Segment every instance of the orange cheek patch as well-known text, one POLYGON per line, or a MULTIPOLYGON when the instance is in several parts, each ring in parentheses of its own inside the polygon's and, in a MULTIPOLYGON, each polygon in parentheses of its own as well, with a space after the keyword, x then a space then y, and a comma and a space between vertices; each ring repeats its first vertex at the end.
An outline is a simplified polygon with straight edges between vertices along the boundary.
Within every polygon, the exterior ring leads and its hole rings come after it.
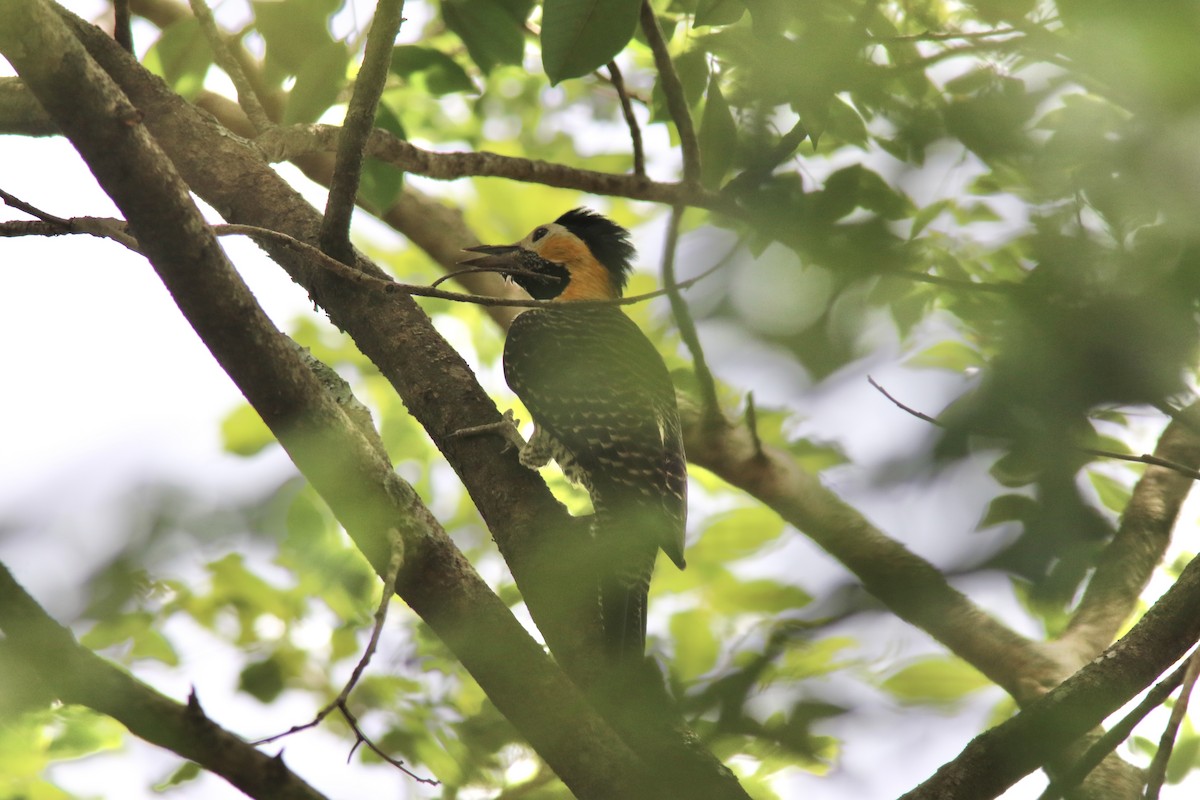
POLYGON ((556 238, 546 242, 538 252, 545 259, 564 264, 570 273, 570 282, 562 294, 556 299, 561 301, 608 299, 616 296, 608 270, 591 256, 584 247, 570 239, 556 238))

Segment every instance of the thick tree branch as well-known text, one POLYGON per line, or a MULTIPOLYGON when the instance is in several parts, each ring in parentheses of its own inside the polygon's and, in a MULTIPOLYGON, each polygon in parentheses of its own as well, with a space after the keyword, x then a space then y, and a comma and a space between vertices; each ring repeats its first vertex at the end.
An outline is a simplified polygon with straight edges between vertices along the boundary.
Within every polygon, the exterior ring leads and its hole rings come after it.
POLYGON ((40 105, 19 77, 0 77, 0 133, 39 137, 59 135, 58 127, 40 105))
POLYGON ((760 500, 822 547, 858 576, 864 587, 900 617, 925 631, 1021 701, 1036 695, 1063 677, 1062 669, 1036 645, 983 611, 950 585, 935 567, 887 536, 802 469, 788 453, 756 440, 748 429, 724 423, 718 426, 703 425, 698 409, 682 407, 687 458, 760 500))
POLYGON ((1200 559, 1193 559, 1172 587, 1123 638, 1066 681, 1008 721, 974 739, 957 758, 942 767, 933 777, 902 797, 906 800, 930 800, 953 797, 957 800, 985 800, 996 797, 1023 776, 1045 764, 1053 764, 1062 751, 1131 699, 1186 653, 1200 636, 1200 616, 1194 612, 1200 605, 1200 559))
MULTIPOLYGON (((1135 608, 1139 597, 1169 544, 1172 531, 1183 503, 1194 484, 1193 479, 1170 467, 1149 465, 1136 485, 1115 536, 1103 552, 1076 611, 1059 641, 1081 664, 1094 656, 1111 642, 1135 608)), ((1193 468, 1200 467, 1200 436, 1178 421, 1172 421, 1161 436, 1154 452, 1156 457, 1193 468)))
POLYGON ((56 623, 16 581, 6 567, 0 563, 0 626, 7 648, 24 663, 29 665, 40 682, 61 701, 86 706, 120 721, 134 735, 188 759, 229 782, 250 797, 266 800, 322 800, 323 796, 286 767, 281 756, 272 757, 258 751, 254 746, 216 724, 205 715, 193 693, 186 705, 173 701, 77 643, 70 631, 56 623))

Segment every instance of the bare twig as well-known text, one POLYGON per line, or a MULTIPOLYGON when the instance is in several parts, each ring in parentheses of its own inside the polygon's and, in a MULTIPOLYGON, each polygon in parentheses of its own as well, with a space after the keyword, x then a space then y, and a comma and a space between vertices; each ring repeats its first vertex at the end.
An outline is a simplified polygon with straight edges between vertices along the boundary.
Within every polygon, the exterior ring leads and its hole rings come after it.
POLYGON ((926 31, 916 34, 906 34, 882 37, 869 37, 870 41, 882 43, 932 41, 968 40, 1025 34, 1023 30, 1010 27, 982 31, 966 32, 956 31, 940 32, 926 31))
POLYGON ((641 26, 652 51, 669 112, 679 133, 682 153, 683 179, 684 184, 699 184, 701 174, 699 144, 687 104, 682 85, 673 65, 662 30, 649 0, 643 0, 641 8, 641 26))
POLYGON ((622 74, 616 62, 612 61, 607 66, 611 83, 618 95, 625 120, 630 132, 635 176, 645 176, 645 159, 641 131, 637 120, 634 114, 632 104, 625 85, 622 74))
MULTIPOLYGON (((217 225, 212 227, 217 236, 230 235, 241 235, 270 240, 298 251, 312 258, 320 267, 374 291, 430 297, 487 306, 507 306, 531 308, 544 306, 551 301, 528 300, 516 298, 503 298, 471 295, 445 291, 426 286, 406 284, 365 274, 330 257, 313 246, 281 232, 247 225, 217 225)), ((609 300, 577 301, 581 304, 602 305, 630 305, 666 295, 669 290, 665 288, 643 294, 609 300)), ((724 262, 719 263, 692 278, 682 281, 675 285, 679 289, 687 288, 715 272, 724 262)))
POLYGON ((1179 695, 1176 699, 1167 725, 1160 739, 1159 746, 1152 762, 1147 769, 1147 782, 1144 796, 1146 800, 1157 800, 1164 780, 1172 751, 1195 684, 1200 671, 1200 649, 1188 659, 1179 695))
POLYGON ((69 228, 70 224, 68 220, 53 215, 25 202, 3 190, 0 190, 0 199, 7 205, 24 212, 42 221, 59 225, 69 228))
POLYGON ((894 276, 906 278, 918 282, 925 283, 951 289, 1006 294, 1013 292, 1021 285, 1013 282, 976 282, 910 271, 899 271, 891 274, 894 276))
POLYGON ((387 78, 391 50, 402 22, 403 0, 379 0, 367 38, 362 66, 357 77, 338 144, 335 164, 319 238, 321 250, 345 264, 353 264, 354 255, 349 236, 350 223, 359 187, 366 140, 372 130, 380 96, 387 78))
POLYGON ((363 733, 354 714, 350 711, 348 705, 349 695, 357 684, 375 652, 386 620, 388 607, 396 591, 396 582, 403 559, 404 550, 402 534, 393 528, 389 533, 392 552, 384 580, 381 599, 374 614, 374 623, 369 641, 350 677, 336 698, 321 709, 309 722, 291 727, 287 731, 252 742, 257 747, 317 726, 335 710, 339 710, 355 735, 356 740, 348 755, 352 755, 359 745, 364 743, 374 752, 387 762, 417 781, 431 785, 437 785, 438 781, 416 775, 403 762, 388 755, 363 733))
POLYGON ((694 321, 686 304, 679 292, 675 276, 675 258, 683 209, 682 205, 675 205, 669 220, 662 265, 662 280, 680 335, 693 357, 694 368, 701 395, 702 413, 705 424, 712 424, 722 419, 713 375, 707 364, 694 321))
POLYGON ((114 18, 114 39, 122 48, 131 53, 133 52, 133 45, 131 27, 131 19, 130 0, 113 0, 114 18))
POLYGON ((1172 674, 1149 690, 1141 702, 1093 743, 1079 760, 1059 778, 1053 781, 1037 800, 1057 800, 1081 782, 1107 756, 1128 738, 1138 724, 1152 711, 1161 705, 1182 682, 1189 665, 1196 661, 1195 651, 1187 663, 1176 669, 1172 674))
POLYGON ((113 240, 132 250, 140 252, 136 239, 127 232, 127 225, 123 220, 112 218, 90 217, 80 217, 64 219, 41 210, 1 190, 0 197, 6 204, 37 217, 35 221, 19 220, 0 223, 0 237, 37 235, 42 236, 52 236, 72 234, 86 234, 113 240))
MULTIPOLYGON (((1193 480, 1200 480, 1200 471, 1189 466, 1150 454, 1134 455, 1081 446, 1073 446, 1072 449, 1091 456, 1142 464, 1158 466, 1177 472, 1193 480)), ((943 423, 938 419, 904 404, 896 398, 869 375, 868 382, 896 406, 912 416, 939 427, 943 427, 943 423)))
POLYGON ((415 774, 401 761, 391 756, 384 751, 363 733, 354 714, 343 704, 340 709, 346 721, 356 736, 356 744, 352 747, 350 756, 359 744, 364 744, 378 756, 385 761, 415 780, 428 785, 439 785, 438 781, 434 779, 421 777, 415 774))
POLYGON ((877 382, 872 376, 868 375, 867 378, 869 383, 895 405, 902 410, 917 418, 934 425, 941 427, 942 423, 934 417, 928 415, 910 407, 902 403, 877 382))
MULTIPOLYGON (((408 172, 439 180, 455 180, 466 177, 498 177, 559 188, 577 189, 591 193, 668 204, 682 203, 687 205, 719 210, 736 218, 745 217, 735 204, 695 183, 658 182, 643 176, 602 172, 534 159, 506 156, 490 152, 434 152, 422 149, 377 128, 369 136, 366 155, 396 166, 408 172)), ((304 124, 277 129, 255 141, 276 161, 290 160, 305 154, 335 149, 340 130, 337 126, 304 124)))
POLYGON ((217 65, 228 75, 237 92, 239 104, 259 135, 275 125, 266 112, 256 92, 218 27, 206 0, 188 0, 193 12, 210 47, 217 65))

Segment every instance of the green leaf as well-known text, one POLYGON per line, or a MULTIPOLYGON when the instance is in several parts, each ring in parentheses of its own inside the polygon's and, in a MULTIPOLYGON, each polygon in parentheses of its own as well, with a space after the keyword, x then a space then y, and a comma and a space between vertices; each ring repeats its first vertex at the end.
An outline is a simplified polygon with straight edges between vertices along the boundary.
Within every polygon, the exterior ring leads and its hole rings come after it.
POLYGON ((801 608, 811 603, 812 597, 801 588, 767 579, 740 580, 730 579, 725 581, 720 581, 711 594, 711 604, 715 611, 726 614, 738 614, 743 613, 772 615, 801 608))
POLYGON ((939 216, 953 205, 953 201, 949 199, 942 199, 923 207, 914 215, 909 235, 910 240, 916 239, 925 228, 939 216))
POLYGON ((273 657, 249 664, 242 670, 239 680, 239 689, 246 692, 263 703, 269 703, 281 694, 284 688, 284 672, 278 660, 273 657))
POLYGON ((737 127, 729 106, 721 91, 717 74, 713 73, 710 77, 698 138, 701 157, 701 180, 704 186, 713 189, 718 188, 733 162, 737 145, 737 127))
POLYGON ((317 121, 326 110, 336 102, 347 81, 346 74, 350 59, 350 51, 345 45, 338 42, 331 42, 310 54, 301 67, 297 70, 295 83, 290 93, 283 120, 283 124, 313 123, 317 121))
POLYGON ((997 497, 992 500, 984 517, 977 526, 978 530, 1009 522, 1025 522, 1037 508, 1037 501, 1027 495, 1011 494, 1005 494, 997 497))
POLYGON ((449 56, 435 49, 413 45, 405 45, 394 47, 389 68, 394 74, 410 80, 419 75, 423 79, 425 89, 430 93, 438 96, 456 92, 476 92, 476 87, 464 69, 449 56))
POLYGON ((738 22, 746 11, 745 0, 700 0, 697 6, 693 25, 697 27, 729 25, 738 22))
POLYGON ((524 56, 525 40, 524 24, 533 4, 524 0, 444 0, 441 6, 444 20, 448 28, 460 37, 473 61, 485 74, 501 64, 521 65, 524 56))
POLYGON ((764 506, 758 505, 738 509, 710 517, 710 524, 704 529, 698 542, 693 549, 698 560, 705 560, 721 564, 725 564, 755 553, 767 543, 779 538, 786 526, 778 514, 764 506))
POLYGON ((543 66, 552 85, 566 79, 580 77, 606 64, 630 42, 636 28, 642 0, 544 0, 541 36, 543 66))
POLYGON ((254 26, 266 43, 266 66, 276 79, 285 75, 297 75, 313 54, 334 43, 328 25, 329 18, 342 4, 342 0, 253 0, 252 5, 255 16, 254 26))
POLYGON ((155 785, 154 790, 161 793, 175 786, 192 781, 201 775, 202 771, 200 767, 196 762, 188 761, 183 764, 166 778, 155 785))
POLYGON ((166 80, 177 93, 190 100, 203 88, 203 83, 212 60, 212 52, 200 28, 198 20, 192 16, 187 16, 169 25, 148 52, 145 61, 146 67, 166 80))
POLYGON ((670 620, 670 633, 674 648, 673 665, 684 680, 693 680, 712 669, 716 662, 720 649, 720 644, 712 630, 712 614, 698 609, 694 609, 674 614, 670 620))
POLYGON ((1095 470, 1087 470, 1087 475, 1101 502, 1106 508, 1121 514, 1127 506, 1132 494, 1131 488, 1119 480, 1095 470))
POLYGON ((904 365, 911 367, 940 369, 958 373, 962 373, 969 368, 984 366, 984 361, 980 355, 975 349, 960 341, 943 341, 928 348, 905 360, 904 365))
MULTIPOLYGON (((364 163, 360 180, 359 195, 369 206, 380 212, 387 210, 395 203, 403 187, 404 172, 394 165, 368 158, 364 163)), ((376 126, 391 133, 401 139, 406 139, 406 133, 400 120, 388 103, 381 102, 378 106, 375 122, 376 126)))
POLYGON ((256 454, 275 442, 274 436, 256 411, 248 404, 243 404, 229 413, 221 423, 221 432, 222 444, 225 450, 236 455, 249 456, 256 454))
POLYGON ((977 670, 960 659, 948 657, 932 657, 914 662, 895 673, 883 682, 882 687, 902 702, 911 703, 953 704, 971 693, 992 685, 990 681, 977 670))

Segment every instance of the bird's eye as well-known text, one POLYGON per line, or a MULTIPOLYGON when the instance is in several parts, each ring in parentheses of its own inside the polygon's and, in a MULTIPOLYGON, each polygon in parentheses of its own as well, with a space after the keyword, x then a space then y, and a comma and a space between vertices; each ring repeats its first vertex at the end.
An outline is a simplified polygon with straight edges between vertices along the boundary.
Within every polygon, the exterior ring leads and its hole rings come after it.
POLYGON ((532 242, 536 242, 543 238, 548 232, 548 228, 544 227, 538 227, 533 233, 531 239, 532 242))

